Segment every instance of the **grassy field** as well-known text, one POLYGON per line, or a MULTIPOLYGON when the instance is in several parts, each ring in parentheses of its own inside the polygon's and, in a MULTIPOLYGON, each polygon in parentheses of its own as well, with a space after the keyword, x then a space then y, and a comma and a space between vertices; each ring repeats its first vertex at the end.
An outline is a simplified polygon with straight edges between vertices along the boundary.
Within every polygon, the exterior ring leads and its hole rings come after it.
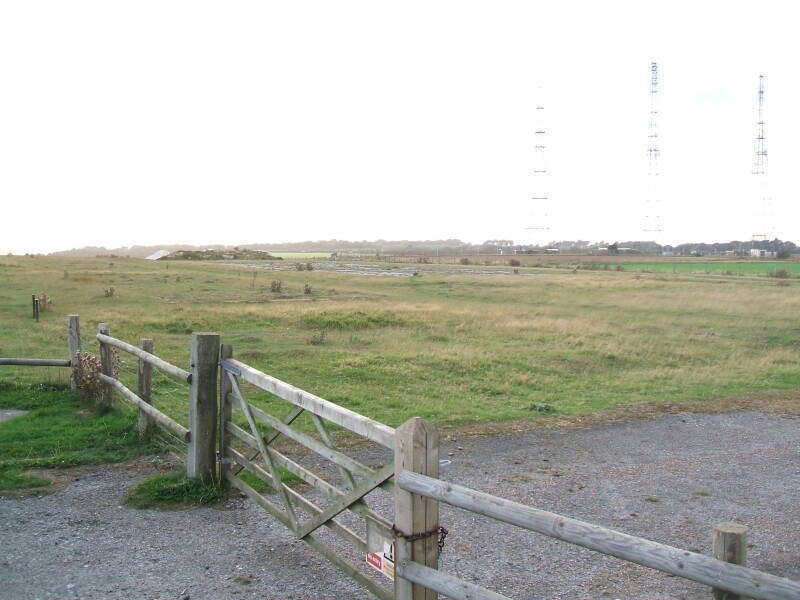
MULTIPOLYGON (((687 274, 713 274, 731 276, 774 276, 783 270, 788 278, 800 276, 800 261, 768 259, 753 260, 727 257, 658 257, 651 255, 544 255, 468 255, 426 256, 426 260, 433 264, 458 264, 462 263, 477 266, 552 268, 590 270, 621 270, 631 272, 687 274)), ((420 256, 401 256, 384 257, 390 262, 415 263, 420 261, 420 256)), ((368 260, 372 260, 372 256, 364 256, 368 260)), ((345 256, 341 260, 347 260, 351 257, 345 256)))
POLYGON ((592 262, 565 263, 564 267, 573 264, 578 265, 583 268, 596 268, 600 265, 615 269, 618 264, 626 271, 659 273, 708 274, 719 274, 731 276, 777 276, 784 270, 787 277, 796 277, 800 275, 800 262, 768 260, 758 261, 729 261, 721 260, 711 261, 695 260, 673 261, 664 260, 647 262, 628 262, 624 260, 619 261, 602 263, 592 262))
MULTIPOLYGON (((436 265, 419 265, 419 276, 405 278, 352 275, 320 271, 258 272, 254 282, 251 270, 214 263, 154 262, 136 259, 0 258, 0 356, 66 357, 66 314, 81 315, 85 349, 97 351, 92 335, 100 321, 109 323, 113 335, 135 344, 142 337, 154 338, 157 355, 186 368, 191 331, 218 331, 241 361, 394 427, 415 414, 445 425, 521 419, 549 411, 562 415, 594 413, 633 403, 705 401, 752 392, 796 388, 800 382, 797 353, 800 342, 800 284, 764 277, 581 270, 521 268, 519 275, 469 275, 438 273, 436 265), (37 324, 30 317, 31 293, 48 293, 54 305, 37 324), (283 292, 270 293, 270 280, 282 279, 283 292), (115 296, 105 297, 104 288, 114 286, 115 296), (312 294, 303 294, 304 283, 312 286, 312 294)), ((164 376, 155 379, 156 404, 185 423, 186 390, 164 376)), ((0 379, 20 382, 65 381, 66 369, 0 367, 0 379)), ((123 363, 123 378, 133 382, 135 363, 123 363)), ((261 397, 260 402, 276 405, 283 401, 261 397)))

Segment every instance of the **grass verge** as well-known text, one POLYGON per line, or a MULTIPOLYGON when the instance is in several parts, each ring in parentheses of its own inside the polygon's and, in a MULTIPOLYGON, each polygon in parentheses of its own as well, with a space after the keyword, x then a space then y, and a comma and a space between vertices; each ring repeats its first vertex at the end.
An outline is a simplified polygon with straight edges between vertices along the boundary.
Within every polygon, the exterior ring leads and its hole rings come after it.
POLYGON ((170 508, 179 508, 192 505, 205 505, 217 503, 225 497, 228 490, 217 482, 204 483, 197 480, 187 478, 185 470, 179 470, 168 473, 158 474, 149 477, 140 482, 129 491, 124 500, 125 504, 135 509, 170 508))
POLYGON ((46 492, 50 481, 29 472, 33 470, 66 468, 87 465, 121 462, 143 455, 157 453, 160 449, 158 441, 139 439, 136 431, 134 414, 115 409, 103 414, 97 414, 86 408, 86 404, 77 393, 53 386, 20 386, 0 382, 0 408, 27 410, 31 412, 0 424, 0 494, 10 491, 17 495, 27 492, 46 492))

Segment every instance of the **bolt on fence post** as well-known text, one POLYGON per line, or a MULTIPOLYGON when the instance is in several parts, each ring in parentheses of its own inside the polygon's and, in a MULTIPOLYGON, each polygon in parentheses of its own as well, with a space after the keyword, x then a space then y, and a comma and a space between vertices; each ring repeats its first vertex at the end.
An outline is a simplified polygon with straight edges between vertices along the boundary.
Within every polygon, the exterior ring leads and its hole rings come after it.
MULTIPOLYGON (((395 528, 403 534, 409 535, 429 532, 431 534, 418 540, 410 541, 399 535, 395 536, 395 564, 412 561, 433 569, 438 569, 438 542, 439 512, 438 501, 406 491, 395 485, 395 528)), ((395 439, 395 479, 404 470, 422 474, 434 478, 438 478, 439 462, 439 431, 430 423, 416 416, 407 421, 396 430, 395 439)), ((436 592, 397 576, 394 581, 395 600, 435 600, 439 597, 436 592)))
POLYGON ((187 476, 192 479, 211 480, 216 474, 216 430, 218 426, 217 419, 217 380, 219 356, 220 336, 215 333, 193 333, 191 348, 191 376, 189 406, 189 419, 190 439, 187 455, 187 476))
MULTIPOLYGON (((712 553, 714 558, 737 565, 746 566, 746 540, 747 528, 743 525, 732 522, 722 522, 714 526, 712 542, 712 553)), ((716 588, 712 588, 713 600, 746 600, 742 596, 716 588)))
MULTIPOLYGON (((101 373, 109 377, 114 377, 112 347, 106 343, 100 342, 101 373)), ((105 410, 110 409, 113 401, 113 389, 111 385, 105 382, 101 382, 101 396, 100 409, 105 410)), ((98 327, 98 332, 103 335, 110 336, 111 334, 108 324, 104 323, 100 323, 98 327)))
MULTIPOLYGON (((152 396, 152 365, 139 357, 138 366, 138 396, 147 403, 152 405, 151 394, 152 396)), ((150 434, 155 425, 155 420, 139 408, 138 414, 137 429, 140 437, 144 437, 150 434)), ((152 354, 154 350, 153 339, 140 339, 140 348, 145 351, 152 354)))
MULTIPOLYGON (((220 481, 224 481, 230 469, 229 436, 226 430, 226 426, 231 418, 231 404, 227 396, 232 392, 232 385, 224 369, 220 369, 220 375, 219 385, 219 404, 220 408, 219 423, 219 453, 220 463, 219 467, 220 481)), ((233 352, 232 345, 223 343, 220 347, 220 362, 233 357, 233 352)))
POLYGON ((80 324, 79 315, 68 315, 68 323, 67 330, 69 354, 70 366, 70 390, 77 390, 77 369, 78 367, 76 357, 77 353, 81 351, 80 324))

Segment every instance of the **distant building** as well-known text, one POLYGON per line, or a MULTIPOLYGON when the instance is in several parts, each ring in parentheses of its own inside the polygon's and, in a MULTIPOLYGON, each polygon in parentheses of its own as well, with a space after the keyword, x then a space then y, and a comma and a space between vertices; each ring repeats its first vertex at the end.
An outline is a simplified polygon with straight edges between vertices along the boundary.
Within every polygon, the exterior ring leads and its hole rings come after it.
POLYGON ((754 248, 750 250, 750 256, 758 258, 776 258, 776 252, 754 248))
POLYGON ((170 254, 170 251, 166 250, 159 250, 154 253, 146 257, 147 260, 157 260, 161 258, 170 254))

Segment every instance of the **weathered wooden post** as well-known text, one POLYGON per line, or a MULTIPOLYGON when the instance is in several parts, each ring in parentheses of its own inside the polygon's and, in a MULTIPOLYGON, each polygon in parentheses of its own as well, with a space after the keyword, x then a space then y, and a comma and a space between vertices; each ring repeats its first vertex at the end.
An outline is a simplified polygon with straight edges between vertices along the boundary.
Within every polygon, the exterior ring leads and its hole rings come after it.
POLYGON ((216 457, 217 399, 217 379, 219 355, 220 337, 217 333, 193 333, 191 349, 191 371, 192 379, 190 383, 189 414, 190 441, 187 453, 187 477, 205 481, 213 478, 216 473, 216 457))
POLYGON ((34 296, 33 301, 33 311, 34 317, 37 322, 39 322, 40 314, 40 303, 39 299, 34 296))
MULTIPOLYGON (((105 375, 113 378, 114 375, 112 347, 104 342, 100 341, 101 372, 105 375)), ((105 382, 101 382, 101 401, 100 406, 103 411, 111 408, 113 400, 113 389, 111 385, 105 382)), ((103 335, 110 336, 111 334, 108 324, 104 323, 100 323, 98 327, 98 332, 103 335)))
MULTIPOLYGON (((722 522, 713 527, 712 552, 714 558, 737 565, 746 566, 746 538, 747 528, 743 525, 732 522, 722 522)), ((713 600, 747 600, 738 594, 731 593, 717 588, 712 588, 713 600)))
MULTIPOLYGON (((152 365, 139 357, 138 366, 138 396, 147 403, 152 405, 151 395, 152 393, 152 365)), ((138 410, 137 430, 140 436, 144 437, 150 434, 155 425, 155 421, 142 410, 138 410)), ((140 348, 145 351, 152 354, 154 350, 153 339, 140 339, 140 348)))
POLYGON ((33 318, 38 320, 38 318, 36 306, 36 301, 37 299, 35 295, 32 295, 32 305, 31 303, 32 311, 32 316, 33 318))
MULTIPOLYGON (((226 475, 230 468, 229 443, 229 437, 226 431, 226 424, 231 420, 231 404, 228 398, 228 394, 232 392, 232 385, 224 369, 220 370, 219 391, 219 404, 220 408, 219 431, 219 453, 220 463, 219 467, 220 481, 224 481, 226 475)), ((233 357, 233 352, 232 345, 223 343, 220 347, 220 361, 224 361, 233 357)))
MULTIPOLYGON (((438 569, 438 546, 439 534, 438 501, 406 491, 395 485, 395 564, 412 561, 433 569, 438 569)), ((439 466, 439 433, 433 425, 418 416, 407 421, 396 430, 395 441, 395 477, 405 470, 437 478, 439 466)), ((396 575, 394 584, 395 600, 436 600, 439 594, 396 575)))
POLYGON ((70 366, 70 390, 77 390, 77 372, 78 366, 76 356, 81 349, 80 328, 79 315, 68 315, 68 322, 67 331, 70 366))

